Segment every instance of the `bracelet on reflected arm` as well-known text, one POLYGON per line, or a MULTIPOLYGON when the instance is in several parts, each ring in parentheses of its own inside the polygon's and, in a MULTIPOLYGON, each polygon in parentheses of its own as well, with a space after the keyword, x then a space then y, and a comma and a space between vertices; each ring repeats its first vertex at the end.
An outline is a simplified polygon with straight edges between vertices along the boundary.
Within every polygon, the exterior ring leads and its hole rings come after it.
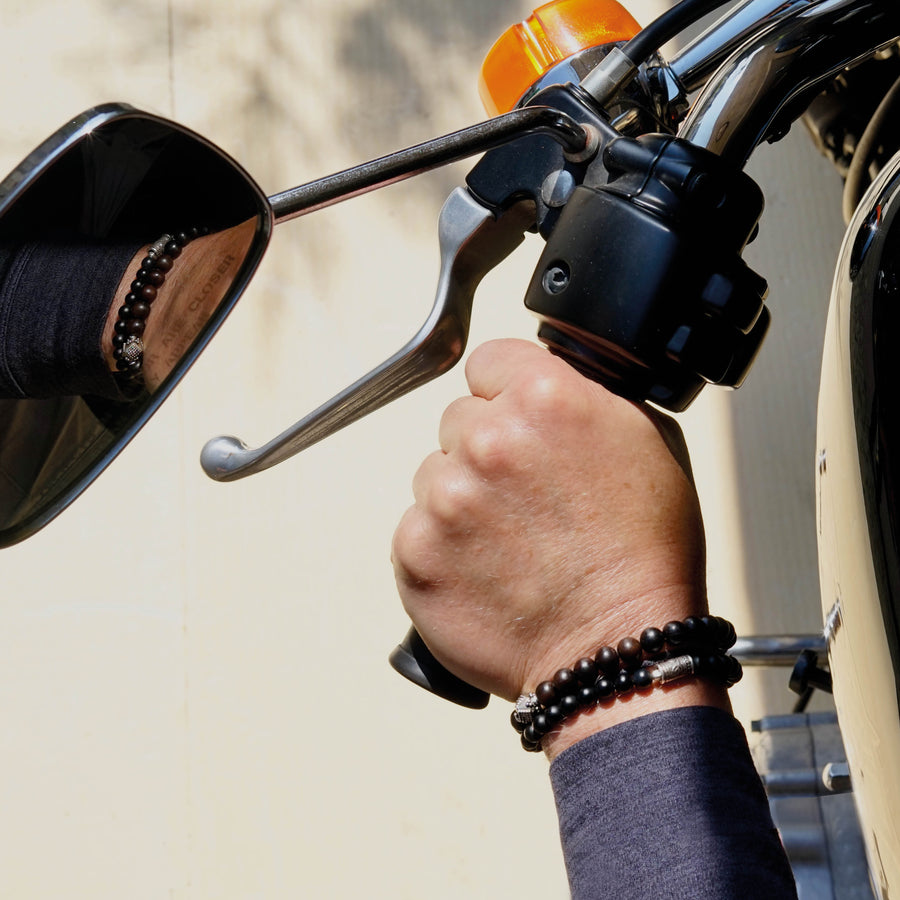
POLYGON ((521 734, 522 747, 531 752, 541 751, 541 739, 579 711, 614 700, 633 691, 644 691, 688 677, 699 677, 730 687, 742 678, 741 663, 726 652, 736 641, 735 629, 730 622, 718 616, 705 616, 670 622, 661 629, 650 627, 643 630, 639 639, 626 636, 616 647, 604 646, 595 655, 581 658, 572 667, 558 670, 553 678, 538 685, 534 692, 520 694, 511 717, 512 726, 521 734))
POLYGON ((152 305, 173 266, 174 261, 192 240, 209 233, 209 229, 204 227, 194 227, 174 234, 165 234, 149 247, 122 306, 118 310, 113 339, 113 357, 116 363, 117 375, 121 385, 137 382, 141 378, 144 355, 143 336, 152 305))

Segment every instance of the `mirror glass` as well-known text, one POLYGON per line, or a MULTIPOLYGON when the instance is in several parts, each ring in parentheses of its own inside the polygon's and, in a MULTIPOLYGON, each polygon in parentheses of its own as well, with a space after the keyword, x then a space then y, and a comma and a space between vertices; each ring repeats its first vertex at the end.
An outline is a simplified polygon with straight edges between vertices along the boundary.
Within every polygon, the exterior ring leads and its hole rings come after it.
POLYGON ((82 113, 36 149, 0 185, 0 547, 25 539, 59 513, 103 470, 162 402, 227 315, 259 263, 271 233, 272 213, 265 195, 236 163, 208 142, 176 124, 122 105, 111 104, 82 113))

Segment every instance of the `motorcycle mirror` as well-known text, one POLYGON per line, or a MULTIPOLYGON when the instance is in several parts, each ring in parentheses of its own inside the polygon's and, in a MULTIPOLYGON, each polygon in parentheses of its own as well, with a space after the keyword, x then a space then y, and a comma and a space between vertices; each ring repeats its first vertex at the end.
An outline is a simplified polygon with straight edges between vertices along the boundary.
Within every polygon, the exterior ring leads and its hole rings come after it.
POLYGON ((224 320, 254 273, 271 235, 273 215, 265 195, 235 162, 211 143, 179 125, 122 104, 107 104, 81 113, 39 146, 0 185, 0 548, 21 541, 48 523, 78 496, 119 453, 167 397, 224 320), (168 256, 153 277, 167 282, 143 309, 130 310, 140 272, 146 273, 147 250, 165 235, 151 257, 168 256), (117 373, 113 352, 132 332, 145 330, 143 360, 138 378, 117 373))

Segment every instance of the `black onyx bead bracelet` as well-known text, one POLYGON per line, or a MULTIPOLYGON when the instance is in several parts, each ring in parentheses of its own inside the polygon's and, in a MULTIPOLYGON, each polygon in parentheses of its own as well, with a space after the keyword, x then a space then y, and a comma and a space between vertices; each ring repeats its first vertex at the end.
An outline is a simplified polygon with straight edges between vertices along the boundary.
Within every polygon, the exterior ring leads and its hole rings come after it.
POLYGON ((596 654, 579 659, 572 667, 558 670, 553 678, 538 685, 534 692, 521 694, 511 717, 512 726, 520 733, 523 747, 529 751, 540 751, 543 737, 577 712, 634 691, 644 691, 690 676, 705 678, 730 688, 742 678, 741 663, 726 652, 736 641, 735 629, 730 622, 718 616, 705 616, 670 622, 661 629, 647 627, 638 638, 626 637, 615 647, 603 646, 596 654))
POLYGON ((196 238, 209 233, 208 229, 195 227, 175 234, 165 234, 149 247, 122 306, 118 310, 113 339, 113 357, 116 361, 117 377, 125 384, 137 382, 141 374, 144 356, 143 336, 152 305, 182 249, 196 238))

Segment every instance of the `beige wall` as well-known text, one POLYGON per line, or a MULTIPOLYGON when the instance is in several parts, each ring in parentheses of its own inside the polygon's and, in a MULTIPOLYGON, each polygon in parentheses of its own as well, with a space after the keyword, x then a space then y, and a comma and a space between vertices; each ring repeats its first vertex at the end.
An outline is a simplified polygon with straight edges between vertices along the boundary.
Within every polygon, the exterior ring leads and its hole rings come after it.
MULTIPOLYGON (((406 630, 388 562, 389 535, 410 498, 409 482, 419 460, 434 447, 439 411, 464 388, 458 371, 274 470, 233 486, 208 482, 196 462, 204 440, 225 431, 258 445, 403 344, 428 313, 437 267, 435 223, 441 200, 466 170, 457 168, 279 227, 258 277, 216 341, 171 400, 96 486, 44 532, 0 556, 3 589, 0 604, 0 897, 67 898, 433 897, 561 897, 566 895, 544 762, 517 751, 503 703, 480 714, 456 709, 408 686, 387 667, 386 655, 406 630)), ((531 9, 517 0, 355 0, 290 3, 280 0, 28 0, 3 0, 0 168, 8 169, 71 114, 112 98, 177 118, 233 153, 270 193, 481 118, 474 85, 480 57, 497 34, 531 9)), ((807 326, 809 310, 823 314, 830 272, 818 263, 838 232, 802 231, 809 214, 791 191, 811 173, 811 154, 799 143, 772 168, 774 225, 759 242, 777 313, 789 325, 760 362, 778 376, 776 406, 765 374, 737 395, 712 394, 690 415, 711 535, 713 592, 717 612, 753 597, 752 610, 772 609, 774 620, 753 626, 755 613, 737 611, 742 627, 814 627, 817 619, 811 509, 812 410, 820 325, 807 326)), ((530 242, 484 283, 476 308, 472 340, 535 333, 519 298, 539 247, 530 242)), ((802 199, 834 207, 814 180, 802 199)), ((751 684, 739 700, 753 716, 761 703, 751 684)))

